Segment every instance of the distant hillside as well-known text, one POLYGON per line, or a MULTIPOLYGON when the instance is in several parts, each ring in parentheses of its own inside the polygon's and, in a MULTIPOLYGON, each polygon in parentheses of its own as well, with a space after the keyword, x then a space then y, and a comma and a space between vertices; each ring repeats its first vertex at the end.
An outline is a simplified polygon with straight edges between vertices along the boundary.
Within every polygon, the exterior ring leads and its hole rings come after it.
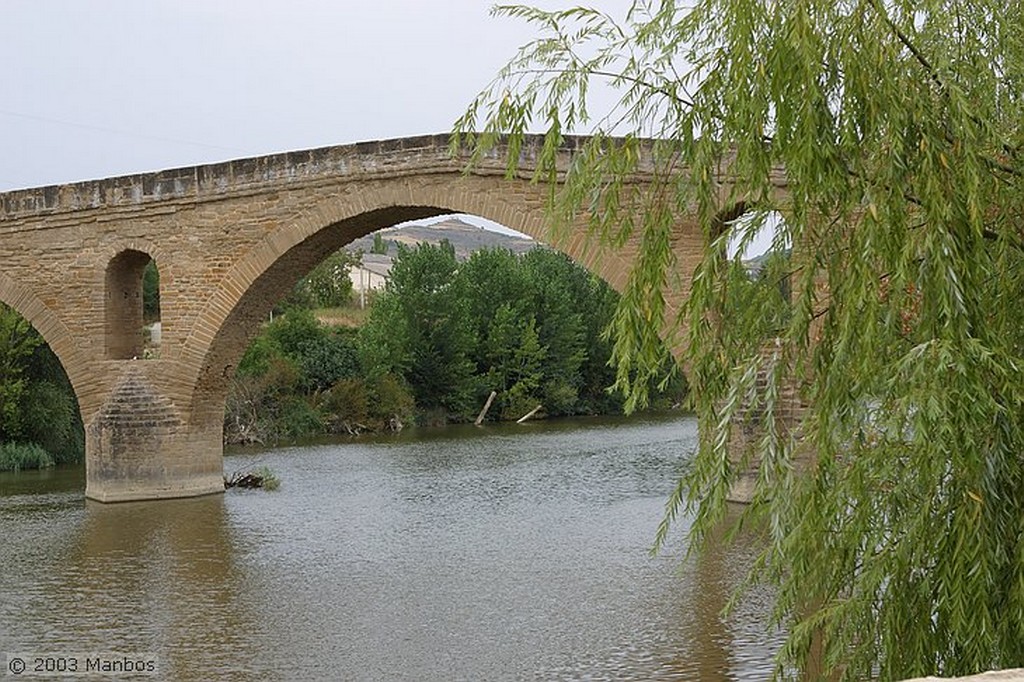
MULTIPOLYGON (((532 239, 506 235, 469 224, 457 218, 452 218, 430 225, 415 224, 381 230, 377 234, 381 235, 388 247, 387 255, 393 258, 397 255, 399 244, 414 246, 419 243, 437 244, 447 239, 455 249, 456 257, 461 260, 468 258, 475 251, 487 248, 504 248, 518 254, 525 253, 539 244, 532 239)), ((346 249, 350 251, 362 250, 367 255, 373 248, 374 238, 372 234, 348 244, 346 249)))

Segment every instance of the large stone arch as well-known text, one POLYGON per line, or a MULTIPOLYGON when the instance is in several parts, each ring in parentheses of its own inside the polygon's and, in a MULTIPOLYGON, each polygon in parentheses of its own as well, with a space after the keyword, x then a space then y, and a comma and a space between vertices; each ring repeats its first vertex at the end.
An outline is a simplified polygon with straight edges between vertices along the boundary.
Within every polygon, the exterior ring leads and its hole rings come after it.
POLYGON ((206 305, 182 350, 181 361, 195 369, 190 416, 192 425, 220 429, 229 382, 243 352, 274 305, 306 274, 333 251, 376 230, 403 222, 453 213, 473 214, 497 222, 552 246, 621 290, 629 270, 622 253, 604 253, 587 242, 584 228, 568 231, 572 238, 558 239, 549 234, 545 189, 527 181, 448 175, 437 183, 412 182, 407 178, 384 182, 370 192, 364 188, 356 198, 342 193, 308 210, 302 217, 271 232, 232 268, 211 300, 206 305))
POLYGON ((10 307, 27 320, 42 337, 57 357, 67 374, 81 409, 81 397, 93 378, 87 367, 87 361, 76 344, 75 337, 55 313, 36 295, 28 288, 20 284, 0 271, 0 302, 10 307))

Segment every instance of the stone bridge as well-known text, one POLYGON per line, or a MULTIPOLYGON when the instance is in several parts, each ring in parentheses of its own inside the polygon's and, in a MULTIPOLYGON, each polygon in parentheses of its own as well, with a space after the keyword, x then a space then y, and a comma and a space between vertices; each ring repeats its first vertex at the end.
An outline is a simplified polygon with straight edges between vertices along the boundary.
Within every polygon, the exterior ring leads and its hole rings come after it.
MULTIPOLYGON (((100 502, 190 496, 222 491, 223 412, 230 381, 242 353, 274 305, 325 256, 355 239, 400 222, 448 213, 469 213, 488 218, 551 244, 545 217, 546 187, 529 181, 542 140, 532 137, 521 151, 521 175, 506 179, 506 149, 498 148, 466 173, 466 160, 450 157, 447 134, 297 151, 190 168, 0 193, 0 299, 28 319, 59 357, 75 390, 86 429, 87 496, 100 502), (143 359, 141 279, 151 258, 159 267, 162 340, 158 359, 143 359)), ((636 244, 606 254, 589 247, 582 222, 554 245, 619 289, 625 282, 636 244)), ((674 236, 680 279, 670 304, 679 305, 702 247, 699 225, 682 221, 674 236)), ((560 157, 566 162, 581 140, 569 137, 560 157)))

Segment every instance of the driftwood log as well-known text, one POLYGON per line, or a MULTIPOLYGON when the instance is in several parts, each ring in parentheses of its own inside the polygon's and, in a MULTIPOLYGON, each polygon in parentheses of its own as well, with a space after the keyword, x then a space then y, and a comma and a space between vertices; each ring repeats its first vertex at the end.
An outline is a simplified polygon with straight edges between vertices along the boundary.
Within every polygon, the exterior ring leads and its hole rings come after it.
POLYGON ((483 421, 495 398, 497 394, 496 390, 491 392, 483 407, 475 421, 475 425, 480 426, 483 421))
POLYGON ((522 417, 518 421, 517 419, 517 424, 521 424, 529 419, 542 408, 542 405, 538 405, 522 417))

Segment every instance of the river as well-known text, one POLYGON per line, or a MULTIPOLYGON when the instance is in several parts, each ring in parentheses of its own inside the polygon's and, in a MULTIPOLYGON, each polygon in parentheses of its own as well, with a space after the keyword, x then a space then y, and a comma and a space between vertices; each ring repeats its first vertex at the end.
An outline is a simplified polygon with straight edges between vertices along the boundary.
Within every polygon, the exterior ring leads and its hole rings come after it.
POLYGON ((714 552, 698 561, 681 561, 686 519, 678 521, 669 551, 653 558, 648 554, 670 490, 692 448, 696 436, 693 418, 678 415, 407 431, 395 436, 228 454, 225 471, 267 464, 283 481, 278 491, 236 491, 199 499, 106 505, 83 500, 83 468, 0 475, 0 653, 59 654, 111 653, 153 657, 162 679, 489 680, 514 679, 763 680, 780 639, 763 625, 769 595, 752 592, 726 620, 718 615, 751 554, 743 545, 714 552))

